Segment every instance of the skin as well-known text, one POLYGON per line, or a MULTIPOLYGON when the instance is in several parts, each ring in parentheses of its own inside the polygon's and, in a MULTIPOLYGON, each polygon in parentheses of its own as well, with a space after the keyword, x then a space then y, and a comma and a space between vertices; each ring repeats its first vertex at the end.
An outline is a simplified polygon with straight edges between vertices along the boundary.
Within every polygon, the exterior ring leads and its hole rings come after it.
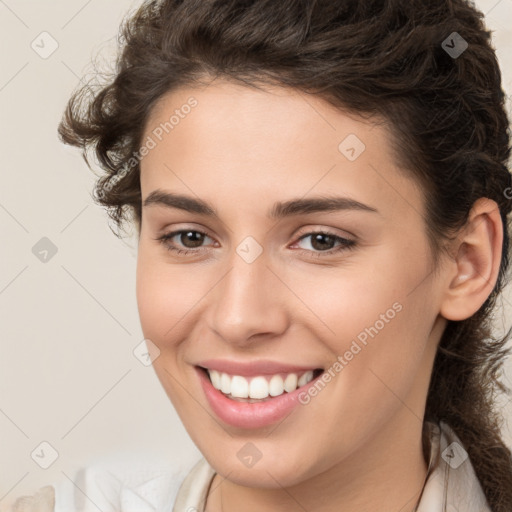
POLYGON ((144 206, 140 228, 137 274, 137 299, 144 336, 157 346, 161 354, 152 362, 157 375, 194 443, 217 472, 206 503, 207 512, 303 511, 332 512, 342 504, 344 512, 366 510, 413 511, 423 487, 427 466, 422 452, 421 435, 427 390, 436 349, 447 319, 465 319, 476 311, 491 291, 497 275, 502 239, 501 223, 495 203, 484 198, 475 204, 468 225, 450 247, 451 256, 443 256, 435 272, 425 229, 423 193, 417 184, 396 163, 386 128, 336 110, 321 99, 285 88, 267 87, 262 91, 218 79, 206 87, 183 87, 163 96, 146 124, 144 139, 192 96, 199 102, 141 161, 141 188, 143 201, 156 189, 207 201, 218 212, 218 219, 155 203, 144 206), (282 422, 262 429, 237 429, 224 423, 212 413, 193 366, 203 359, 222 358, 245 360, 270 359, 292 364, 329 368, 363 330, 373 325, 396 302, 402 308, 309 404, 295 408, 282 422), (341 195, 368 205, 377 212, 351 209, 298 214, 280 219, 266 217, 276 201, 341 195), (356 135, 367 147, 355 161, 349 161, 337 148, 349 133, 356 135), (248 235, 254 238, 264 251, 253 263, 247 263, 235 250, 248 235), (323 246, 314 245, 311 234, 322 230, 357 242, 352 248, 334 252, 340 243, 322 239, 323 246), (194 245, 184 236, 176 236, 166 245, 156 238, 180 229, 206 232, 202 245, 194 245), (251 469, 243 465, 236 453, 251 441, 263 455, 251 469), (168 250, 169 244, 191 253, 184 255, 168 250))

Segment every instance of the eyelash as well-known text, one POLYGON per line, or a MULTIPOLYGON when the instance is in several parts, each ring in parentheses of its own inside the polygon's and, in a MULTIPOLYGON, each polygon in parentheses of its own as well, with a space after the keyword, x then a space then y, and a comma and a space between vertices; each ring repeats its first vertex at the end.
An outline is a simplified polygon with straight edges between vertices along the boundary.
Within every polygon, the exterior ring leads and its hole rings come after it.
MULTIPOLYGON (((333 238, 335 242, 341 242, 338 246, 325 251, 314 251, 306 249, 297 249, 303 252, 307 252, 312 257, 320 258, 326 256, 331 256, 336 253, 355 248, 356 241, 344 238, 324 230, 309 232, 301 236, 297 241, 298 242, 310 236, 319 234, 329 236, 333 238)), ((187 229, 182 230, 178 230, 161 236, 155 239, 158 241, 168 250, 183 256, 190 254, 196 253, 202 248, 194 249, 180 249, 170 244, 170 240, 177 235, 190 232, 196 233, 211 238, 207 233, 197 230, 187 229)))

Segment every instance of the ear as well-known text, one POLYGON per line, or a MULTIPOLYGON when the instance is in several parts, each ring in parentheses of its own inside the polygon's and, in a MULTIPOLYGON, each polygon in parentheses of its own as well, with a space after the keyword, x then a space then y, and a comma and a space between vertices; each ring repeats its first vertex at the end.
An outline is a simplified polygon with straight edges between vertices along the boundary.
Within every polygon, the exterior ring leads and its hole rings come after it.
POLYGON ((469 318, 481 307, 494 288, 500 268, 503 239, 503 225, 497 203, 487 198, 480 198, 474 204, 470 212, 467 224, 461 231, 453 248, 454 259, 447 265, 447 286, 442 299, 440 314, 448 320, 460 321, 469 318))

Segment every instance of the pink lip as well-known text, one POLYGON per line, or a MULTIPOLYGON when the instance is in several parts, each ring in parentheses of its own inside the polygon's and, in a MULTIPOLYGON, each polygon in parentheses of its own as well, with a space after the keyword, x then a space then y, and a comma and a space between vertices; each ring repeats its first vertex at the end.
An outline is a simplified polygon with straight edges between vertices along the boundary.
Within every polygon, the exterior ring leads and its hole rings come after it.
POLYGON ((235 427, 247 429, 255 429, 267 426, 277 422, 285 418, 296 407, 300 404, 298 396, 302 393, 307 393, 308 388, 315 384, 320 375, 305 385, 290 393, 284 393, 267 401, 254 403, 244 402, 240 402, 230 399, 221 392, 213 387, 205 370, 195 366, 196 373, 198 373, 201 385, 212 410, 220 419, 226 423, 235 427))
POLYGON ((257 376, 272 375, 280 373, 298 373, 321 368, 320 366, 312 367, 289 365, 268 360, 264 360, 247 362, 240 362, 223 359, 209 359, 197 363, 197 366, 214 370, 232 375, 237 375, 246 377, 257 376))

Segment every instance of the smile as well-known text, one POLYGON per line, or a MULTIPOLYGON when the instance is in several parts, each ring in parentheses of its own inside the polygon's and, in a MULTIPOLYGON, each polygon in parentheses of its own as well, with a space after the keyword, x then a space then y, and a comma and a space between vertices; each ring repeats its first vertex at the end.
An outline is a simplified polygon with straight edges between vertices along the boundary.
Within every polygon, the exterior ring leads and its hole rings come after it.
POLYGON ((218 370, 208 369, 197 365, 195 368, 206 399, 213 413, 223 422, 234 427, 245 429, 255 429, 262 428, 283 420, 296 408, 301 404, 298 397, 302 393, 307 393, 309 388, 314 385, 323 373, 323 369, 309 370, 302 370, 298 372, 249 376, 232 375, 218 370), (243 397, 233 396, 233 392, 240 395, 244 395, 243 397))
POLYGON ((272 375, 251 377, 247 378, 239 375, 233 375, 215 370, 210 369, 206 369, 213 387, 232 399, 240 401, 247 401, 253 404, 252 400, 256 400, 260 401, 272 397, 276 397, 285 393, 290 393, 310 382, 322 372, 322 369, 313 370, 309 370, 299 373, 279 373, 272 375))

